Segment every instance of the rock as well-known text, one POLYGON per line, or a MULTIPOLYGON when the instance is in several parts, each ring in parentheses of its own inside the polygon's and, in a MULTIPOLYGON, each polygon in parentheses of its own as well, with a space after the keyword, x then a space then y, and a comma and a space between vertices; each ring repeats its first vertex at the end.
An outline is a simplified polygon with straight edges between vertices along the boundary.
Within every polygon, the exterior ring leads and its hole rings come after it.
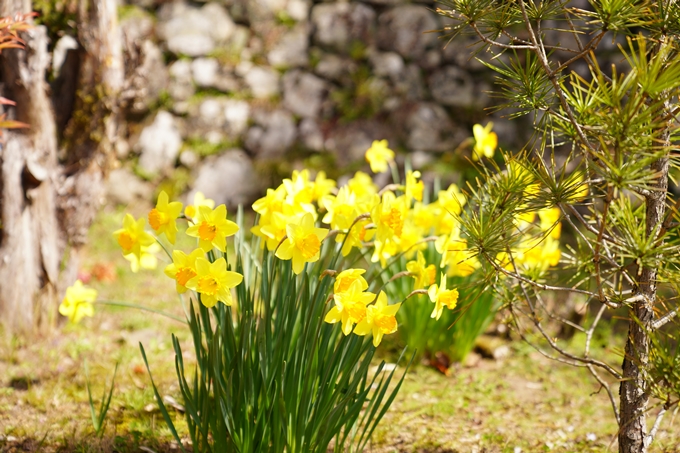
POLYGON ((250 115, 250 105, 245 101, 231 99, 224 102, 224 115, 226 122, 225 128, 232 137, 239 137, 244 133, 247 128, 250 115))
POLYGON ((322 46, 329 47, 341 53, 347 53, 353 42, 359 42, 366 46, 372 43, 374 34, 376 14, 372 8, 362 3, 346 3, 325 3, 314 5, 311 14, 311 19, 314 29, 314 41, 322 46))
POLYGON ((329 133, 329 137, 324 141, 324 147, 335 155, 338 166, 342 167, 358 161, 363 161, 366 151, 371 145, 374 140, 387 139, 390 145, 394 146, 397 142, 393 129, 383 121, 368 119, 370 120, 357 120, 350 123, 342 124, 336 127, 329 133))
POLYGON ((311 7, 311 0, 288 0, 286 10, 291 19, 298 21, 304 21, 308 20, 309 16, 309 12, 311 7))
POLYGON ((308 52, 309 30, 309 25, 305 23, 299 24, 281 38, 278 43, 268 54, 268 60, 271 65, 277 67, 293 67, 306 66, 309 61, 308 52))
POLYGON ((178 60, 171 64, 169 68, 170 80, 168 88, 169 94, 173 101, 173 109, 175 113, 182 114, 186 113, 189 107, 186 101, 194 95, 195 91, 192 76, 192 72, 191 63, 186 60, 178 60))
POLYGON ((285 107, 301 117, 314 118, 319 115, 324 97, 327 90, 327 85, 323 80, 310 73, 297 70, 293 70, 285 73, 283 77, 283 103, 285 107))
POLYGON ((392 79, 398 79, 404 71, 405 65, 402 57, 398 54, 394 52, 371 52, 369 55, 369 61, 375 75, 380 76, 388 77, 392 79))
POLYGON ((397 75, 393 81, 395 90, 394 91, 401 96, 402 99, 410 101, 418 101, 426 98, 425 86, 422 79, 421 68, 414 63, 412 63, 407 65, 403 71, 397 75))
POLYGON ((221 128, 223 125, 225 120, 224 115, 224 107, 222 102, 215 98, 207 98, 199 105, 198 112, 198 118, 202 126, 209 128, 221 128))
POLYGON ((199 169, 191 192, 188 197, 189 201, 193 199, 193 195, 198 191, 202 192, 206 197, 215 200, 216 204, 226 204, 229 210, 235 209, 240 204, 249 204, 256 198, 260 191, 259 180, 255 172, 250 158, 241 149, 231 149, 218 155, 205 159, 199 169))
POLYGON ((259 158, 267 159, 276 158, 282 158, 284 154, 294 142, 297 134, 295 122, 292 115, 284 110, 281 109, 268 112, 266 111, 258 111, 252 116, 256 125, 250 128, 246 134, 245 143, 246 148, 259 158))
POLYGON ((193 80, 197 86, 204 88, 214 87, 216 82, 219 68, 219 62, 214 58, 197 58, 191 62, 191 69, 193 80))
POLYGON ((316 120, 312 118, 305 118, 300 122, 299 129, 299 134, 300 140, 304 146, 313 151, 322 151, 324 148, 324 139, 323 134, 316 120))
POLYGON ((356 63, 347 57, 341 57, 334 54, 323 53, 320 59, 314 70, 314 72, 325 79, 328 79, 339 83, 348 82, 351 74, 356 68, 356 63))
POLYGON ((181 2, 166 3, 159 11, 158 16, 160 21, 159 28, 159 36, 166 40, 168 49, 175 54, 195 57, 207 55, 218 47, 227 44, 235 29, 235 24, 225 9, 217 3, 209 3, 199 9, 181 2))
POLYGON ((126 168, 113 169, 109 174, 106 184, 106 196, 108 201, 115 204, 128 205, 136 201, 151 199, 154 190, 151 184, 143 181, 126 168))
POLYGON ((437 35, 433 33, 425 33, 440 28, 436 13, 430 11, 427 7, 418 5, 400 5, 389 10, 379 16, 378 21, 377 41, 380 48, 386 50, 394 50, 406 58, 416 59, 423 55, 426 50, 437 45, 437 35))
POLYGON ((443 151, 454 148, 466 137, 463 135, 462 140, 460 134, 456 134, 456 129, 444 108, 437 104, 428 102, 421 102, 404 111, 397 111, 397 116, 406 112, 406 117, 402 124, 407 133, 407 146, 410 151, 443 151))
POLYGON ((266 99, 277 95, 280 93, 279 82, 279 73, 270 68, 261 66, 252 66, 243 76, 246 84, 250 89, 253 96, 258 99, 266 99))
POLYGON ((201 158, 193 151, 188 149, 186 149, 180 153, 179 158, 180 163, 184 166, 188 168, 193 168, 197 165, 201 158))
POLYGON ((441 104, 455 107, 471 109, 475 108, 478 109, 484 108, 488 102, 488 97, 481 88, 481 83, 476 85, 470 74, 455 66, 447 66, 436 71, 429 77, 428 84, 434 100, 441 104))
POLYGON ((143 129, 135 148, 141 154, 138 163, 141 170, 146 174, 155 175, 161 172, 167 172, 173 168, 182 144, 182 141, 179 129, 174 117, 168 111, 159 111, 156 116, 153 123, 143 129))

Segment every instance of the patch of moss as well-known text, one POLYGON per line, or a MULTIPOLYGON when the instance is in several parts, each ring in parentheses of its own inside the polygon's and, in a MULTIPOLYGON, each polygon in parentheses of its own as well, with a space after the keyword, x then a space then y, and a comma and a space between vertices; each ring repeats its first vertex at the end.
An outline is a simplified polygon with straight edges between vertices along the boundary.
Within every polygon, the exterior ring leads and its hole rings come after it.
POLYGON ((331 92, 331 98, 335 105, 342 121, 350 121, 362 118, 370 118, 376 115, 379 111, 384 103, 387 93, 376 84, 376 78, 372 76, 370 68, 365 65, 360 65, 351 75, 351 82, 346 86, 331 92))
POLYGON ((194 136, 187 139, 184 149, 189 149, 196 153, 198 156, 205 157, 217 154, 226 149, 235 148, 240 147, 240 142, 231 140, 225 140, 214 143, 208 141, 201 137, 194 136))

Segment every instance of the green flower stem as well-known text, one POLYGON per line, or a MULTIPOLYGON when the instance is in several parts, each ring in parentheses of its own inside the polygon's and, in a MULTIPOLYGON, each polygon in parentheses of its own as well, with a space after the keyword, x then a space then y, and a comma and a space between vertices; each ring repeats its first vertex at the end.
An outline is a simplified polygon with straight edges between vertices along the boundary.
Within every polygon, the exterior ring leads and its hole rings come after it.
POLYGON ((141 305, 118 301, 108 300, 96 300, 94 303, 102 305, 116 306, 121 307, 132 308, 155 313, 185 324, 187 324, 186 320, 166 312, 157 309, 146 307, 141 305))

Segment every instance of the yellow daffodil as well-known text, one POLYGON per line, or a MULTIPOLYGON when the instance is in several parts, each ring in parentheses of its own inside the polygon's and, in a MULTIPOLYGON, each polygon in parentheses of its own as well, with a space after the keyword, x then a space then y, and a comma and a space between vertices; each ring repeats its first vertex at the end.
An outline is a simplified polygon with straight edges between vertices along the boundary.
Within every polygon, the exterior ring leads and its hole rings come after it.
POLYGON ((237 286, 242 282, 243 278, 241 274, 227 270, 225 258, 220 258, 211 263, 203 257, 197 257, 195 262, 196 266, 196 275, 186 282, 186 287, 198 292, 201 296, 201 303, 207 307, 213 307, 219 301, 228 306, 232 305, 233 301, 230 289, 237 286))
POLYGON ((335 305, 327 314, 324 319, 327 323, 334 323, 341 322, 343 334, 348 335, 352 330, 354 325, 364 320, 367 310, 366 306, 375 299, 375 294, 362 291, 362 282, 357 278, 349 287, 346 291, 334 294, 335 305))
POLYGON ((226 237, 234 235, 238 231, 239 227, 234 222, 227 220, 227 211, 225 205, 220 205, 213 210, 206 206, 199 206, 196 223, 187 229, 186 234, 199 239, 199 246, 204 252, 208 252, 215 247, 224 252, 226 249, 226 237))
POLYGON ((435 248, 442 256, 441 267, 447 267, 449 276, 457 276, 464 277, 468 276, 481 266, 479 261, 472 251, 468 250, 466 240, 460 238, 458 234, 455 233, 449 236, 442 236, 435 241, 435 248))
POLYGON ((319 171, 316 176, 312 187, 313 195, 313 200, 320 200, 324 197, 330 194, 336 187, 336 181, 329 179, 327 179, 324 171, 319 171))
POLYGON ((148 215, 149 224, 157 234, 165 234, 171 244, 175 244, 176 235, 177 231, 176 220, 182 212, 182 203, 178 202, 168 202, 168 196, 165 191, 161 191, 158 198, 156 207, 152 209, 148 215))
POLYGON ((310 214, 306 212, 298 224, 288 224, 286 227, 287 239, 278 248, 276 255, 279 259, 286 260, 292 259, 293 270, 295 274, 300 274, 304 268, 306 262, 316 262, 319 258, 321 242, 327 235, 330 230, 315 227, 314 222, 314 217, 310 214))
POLYGON ((371 170, 375 173, 382 173, 387 171, 389 163, 394 160, 395 154, 392 150, 388 148, 388 140, 375 140, 365 154, 366 161, 370 164, 371 170))
POLYGON ((198 211, 199 206, 205 206, 213 210, 215 206, 215 201, 211 199, 206 198, 203 193, 199 191, 194 194, 193 204, 186 206, 185 211, 185 216, 195 222, 198 211))
POLYGON ((406 265, 407 270, 413 275, 411 275, 415 280, 414 289, 418 289, 428 287, 435 283, 436 269, 434 264, 427 265, 423 253, 418 251, 416 261, 409 261, 406 265))
POLYGON ((70 322, 77 323, 85 316, 93 317, 94 311, 93 304, 97 297, 97 291, 91 288, 85 287, 81 280, 77 280, 74 285, 67 288, 65 296, 59 307, 59 313, 69 318, 70 322))
POLYGON ((554 239, 559 239, 561 232, 561 223, 559 222, 562 213, 559 207, 555 206, 554 207, 542 209, 538 211, 538 215, 540 220, 540 226, 541 230, 545 232, 550 231, 549 236, 554 239))
POLYGON ((135 254, 138 259, 141 259, 141 246, 149 246, 155 242, 154 237, 144 230, 146 220, 142 218, 135 220, 133 216, 129 213, 125 215, 123 222, 123 228, 114 232, 113 235, 122 249, 124 255, 135 254))
POLYGON ((164 268, 164 272, 167 276, 175 280, 178 293, 183 293, 187 291, 186 283, 197 275, 196 266, 196 260, 199 258, 204 258, 204 251, 199 248, 192 251, 188 256, 185 252, 178 250, 173 250, 172 255, 173 262, 164 268))
POLYGON ((516 260, 516 263, 521 264, 526 269, 540 273, 545 272, 549 267, 558 265, 561 256, 561 252, 559 248, 559 241, 547 236, 546 238, 529 238, 521 244, 522 252, 516 260))
POLYGON ((325 223, 330 225, 334 229, 343 230, 348 229, 356 218, 360 213, 357 209, 356 196, 346 185, 339 189, 337 196, 329 195, 322 199, 322 204, 326 209, 326 213, 322 220, 325 223))
POLYGON ((457 289, 450 290, 446 288, 446 276, 443 272, 441 275, 440 285, 434 284, 429 287, 428 291, 428 295, 431 301, 435 303, 435 307, 430 317, 438 320, 441 316, 444 307, 446 307, 450 310, 453 310, 457 304, 459 294, 457 289))
POLYGON ((357 171, 353 177, 348 181, 346 185, 350 190, 351 192, 355 194, 358 199, 362 199, 365 197, 370 197, 378 193, 378 189, 369 175, 361 171, 357 171))
POLYGON ((401 303, 388 305, 387 297, 384 291, 381 291, 377 299, 376 303, 367 307, 365 318, 357 324, 354 330, 354 334, 362 336, 372 332, 373 336, 373 346, 378 347, 382 339, 385 334, 391 334, 397 331, 397 322, 395 316, 400 307, 401 303))
POLYGON ((134 254, 123 255, 125 259, 130 262, 131 272, 136 273, 141 269, 145 269, 149 270, 156 269, 158 260, 157 259, 156 254, 160 252, 162 247, 157 243, 155 242, 148 246, 142 246, 140 250, 140 256, 138 257, 134 254))
POLYGON ((408 202, 404 196, 396 197, 392 191, 388 191, 383 194, 381 203, 375 206, 371 216, 377 228, 376 236, 380 242, 392 238, 401 236, 404 223, 408 209, 408 202))
POLYGON ((361 290, 364 291, 368 288, 368 284, 362 275, 367 271, 364 269, 348 269, 341 272, 336 276, 334 286, 334 293, 339 293, 347 291, 350 287, 355 281, 359 281, 361 285, 361 290))
POLYGON ((342 247, 341 252, 343 256, 347 256, 351 251, 353 247, 361 248, 364 241, 370 241, 373 235, 375 230, 366 228, 371 223, 369 219, 362 219, 353 224, 348 234, 336 234, 336 243, 341 243, 342 247))
POLYGON ((409 200, 414 199, 417 201, 422 201, 423 197, 424 186, 423 182, 417 179, 421 177, 421 173, 418 171, 408 171, 406 174, 405 195, 409 200))
POLYGON ((494 123, 490 122, 484 127, 479 124, 475 124, 473 127, 473 132, 475 143, 472 154, 472 159, 475 161, 479 160, 483 156, 488 158, 492 158, 498 143, 497 134, 491 131, 494 123))

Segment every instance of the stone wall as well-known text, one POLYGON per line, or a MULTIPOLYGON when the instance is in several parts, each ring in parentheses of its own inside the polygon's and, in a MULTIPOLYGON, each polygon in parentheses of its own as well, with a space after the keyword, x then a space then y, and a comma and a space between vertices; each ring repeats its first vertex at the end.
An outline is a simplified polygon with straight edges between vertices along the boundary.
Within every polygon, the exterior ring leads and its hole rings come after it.
POLYGON ((127 83, 124 97, 127 103, 128 144, 122 143, 118 151, 122 166, 111 174, 110 195, 115 202, 127 203, 135 197, 150 197, 153 185, 165 180, 168 188, 200 190, 217 201, 231 206, 253 200, 272 180, 302 166, 324 169, 334 177, 363 168, 363 153, 374 139, 388 139, 393 149, 413 153, 413 159, 427 163, 443 153, 448 155, 470 134, 472 124, 493 119, 501 142, 516 144, 517 124, 489 116, 483 109, 489 105, 493 74, 470 56, 473 37, 461 37, 447 44, 438 31, 447 24, 434 11, 435 3, 386 0, 312 2, 308 0, 219 0, 208 2, 130 0, 119 9, 125 44, 127 83))

